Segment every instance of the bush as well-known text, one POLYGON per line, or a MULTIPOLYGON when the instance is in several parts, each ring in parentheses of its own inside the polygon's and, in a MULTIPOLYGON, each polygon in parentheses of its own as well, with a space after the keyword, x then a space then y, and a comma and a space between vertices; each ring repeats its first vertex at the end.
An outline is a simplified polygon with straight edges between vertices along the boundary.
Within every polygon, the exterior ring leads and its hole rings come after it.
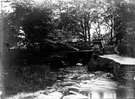
POLYGON ((5 93, 6 95, 10 95, 15 94, 19 92, 30 92, 39 90, 44 89, 48 86, 50 86, 54 83, 56 79, 54 75, 52 74, 51 73, 50 68, 49 70, 49 66, 43 65, 19 65, 19 66, 14 65, 12 66, 8 69, 7 69, 4 71, 8 74, 6 75, 4 75, 4 79, 5 93))
POLYGON ((109 72, 113 72, 113 66, 112 61, 111 61, 107 59, 101 58, 97 56, 96 56, 92 58, 88 65, 88 71, 93 71, 91 72, 98 71, 102 71, 109 72))

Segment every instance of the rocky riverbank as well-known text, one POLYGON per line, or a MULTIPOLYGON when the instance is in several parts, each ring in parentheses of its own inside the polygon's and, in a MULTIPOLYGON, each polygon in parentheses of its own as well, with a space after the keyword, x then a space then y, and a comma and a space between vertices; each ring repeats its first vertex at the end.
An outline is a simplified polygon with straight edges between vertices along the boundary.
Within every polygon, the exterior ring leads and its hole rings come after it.
POLYGON ((114 99, 124 97, 132 98, 133 96, 132 91, 130 88, 126 87, 126 89, 117 82, 113 80, 114 76, 113 74, 106 72, 97 71, 95 72, 87 72, 87 67, 85 66, 79 66, 75 67, 60 68, 59 72, 52 72, 57 74, 57 80, 55 84, 54 85, 43 90, 40 90, 36 92, 30 93, 17 93, 19 94, 12 96, 4 98, 7 99, 98 99, 103 98, 101 99, 110 98, 114 99), (118 93, 127 93, 121 95, 118 93), (128 92, 127 90, 128 88, 128 92), (123 91, 124 90, 126 91, 123 91))

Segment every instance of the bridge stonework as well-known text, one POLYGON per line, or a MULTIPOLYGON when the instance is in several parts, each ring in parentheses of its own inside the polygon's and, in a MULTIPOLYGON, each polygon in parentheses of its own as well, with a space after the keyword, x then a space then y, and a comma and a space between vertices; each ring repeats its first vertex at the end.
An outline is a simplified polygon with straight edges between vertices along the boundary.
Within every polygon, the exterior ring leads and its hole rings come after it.
POLYGON ((135 58, 125 57, 120 56, 116 55, 105 55, 101 56, 101 58, 106 59, 110 61, 111 61, 111 63, 113 67, 113 73, 116 79, 121 82, 126 84, 129 85, 135 86, 135 58))

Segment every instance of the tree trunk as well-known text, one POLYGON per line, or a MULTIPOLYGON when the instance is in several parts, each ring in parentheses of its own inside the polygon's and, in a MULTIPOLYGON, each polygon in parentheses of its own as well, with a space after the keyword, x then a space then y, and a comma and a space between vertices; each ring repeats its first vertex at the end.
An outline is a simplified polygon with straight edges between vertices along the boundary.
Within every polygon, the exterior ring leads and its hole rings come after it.
POLYGON ((90 45, 91 39, 90 28, 89 24, 88 27, 88 33, 89 43, 90 45))
POLYGON ((87 21, 85 13, 84 15, 84 38, 85 44, 87 41, 87 21))
POLYGON ((85 23, 84 30, 84 40, 86 44, 87 41, 87 32, 86 25, 85 23))
POLYGON ((111 37, 110 42, 112 45, 113 33, 114 26, 113 21, 113 14, 111 17, 111 37))

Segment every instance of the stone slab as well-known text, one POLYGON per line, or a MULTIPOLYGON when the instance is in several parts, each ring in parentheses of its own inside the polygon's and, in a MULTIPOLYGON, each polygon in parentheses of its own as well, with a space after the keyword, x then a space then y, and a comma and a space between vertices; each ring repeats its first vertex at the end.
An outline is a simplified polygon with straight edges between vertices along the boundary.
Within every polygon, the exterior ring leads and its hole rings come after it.
POLYGON ((110 54, 106 55, 99 56, 99 57, 109 59, 114 61, 120 64, 125 65, 135 65, 135 58, 127 57, 120 56, 116 54, 110 54))

